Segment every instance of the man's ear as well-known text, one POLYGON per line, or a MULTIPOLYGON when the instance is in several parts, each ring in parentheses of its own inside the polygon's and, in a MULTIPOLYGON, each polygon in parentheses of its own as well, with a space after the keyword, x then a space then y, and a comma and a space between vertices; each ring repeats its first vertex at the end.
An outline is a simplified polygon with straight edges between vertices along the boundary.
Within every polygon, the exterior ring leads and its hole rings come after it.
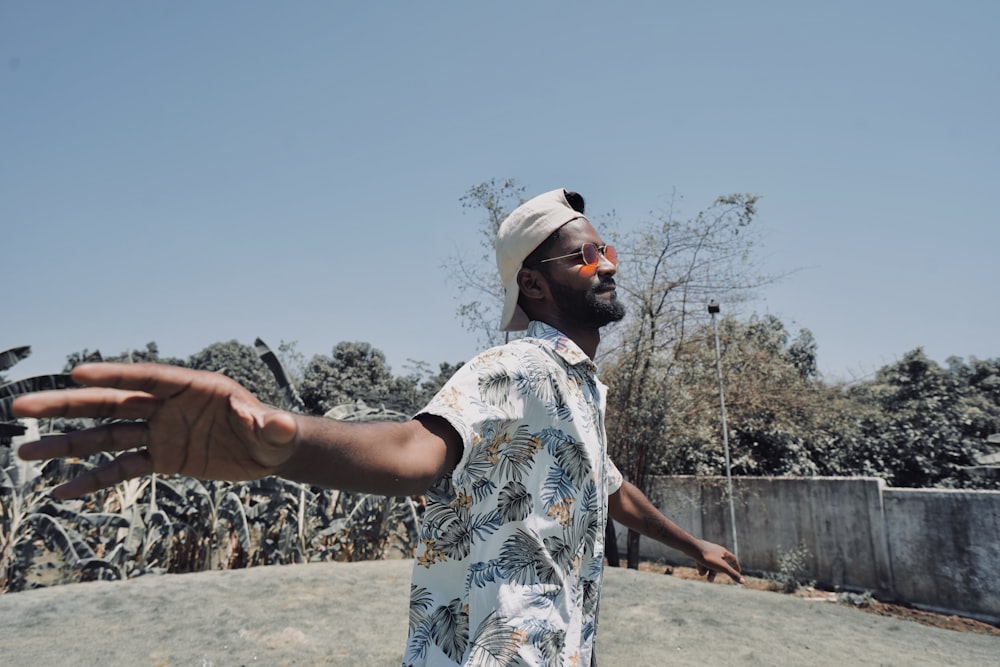
POLYGON ((539 270, 523 268, 519 270, 517 277, 518 286, 521 296, 529 300, 539 300, 544 299, 547 291, 547 287, 544 277, 539 270))

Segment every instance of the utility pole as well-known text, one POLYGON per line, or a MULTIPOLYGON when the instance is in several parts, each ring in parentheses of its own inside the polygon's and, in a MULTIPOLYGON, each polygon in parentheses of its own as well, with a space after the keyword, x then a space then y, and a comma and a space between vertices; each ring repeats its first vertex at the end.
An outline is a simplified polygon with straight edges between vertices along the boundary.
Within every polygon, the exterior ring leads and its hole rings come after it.
POLYGON ((724 453, 726 470, 727 490, 730 514, 732 545, 732 551, 739 559, 739 553, 735 519, 734 498, 732 480, 725 401, 723 387, 723 380, 719 339, 716 320, 716 316, 720 311, 719 305, 715 300, 711 300, 708 305, 708 312, 711 316, 713 332, 714 333, 716 362, 718 380, 724 453))

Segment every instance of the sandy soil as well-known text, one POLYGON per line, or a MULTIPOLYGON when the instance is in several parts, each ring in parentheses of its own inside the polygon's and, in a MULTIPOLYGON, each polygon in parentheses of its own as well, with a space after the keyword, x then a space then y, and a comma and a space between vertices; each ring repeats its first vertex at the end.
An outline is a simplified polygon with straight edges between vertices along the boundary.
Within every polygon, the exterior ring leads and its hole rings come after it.
MULTIPOLYGON (((410 561, 383 561, 347 564, 328 563, 147 577, 125 582, 94 582, 27 591, 0 597, 0 662, 11 667, 47 665, 171 666, 176 665, 399 665, 406 633, 410 561)), ((870 614, 820 598, 797 597, 719 583, 709 584, 657 573, 609 568, 602 603, 598 653, 603 666, 715 664, 762 665, 990 665, 1000 656, 1000 636, 930 627, 904 619, 870 614)))

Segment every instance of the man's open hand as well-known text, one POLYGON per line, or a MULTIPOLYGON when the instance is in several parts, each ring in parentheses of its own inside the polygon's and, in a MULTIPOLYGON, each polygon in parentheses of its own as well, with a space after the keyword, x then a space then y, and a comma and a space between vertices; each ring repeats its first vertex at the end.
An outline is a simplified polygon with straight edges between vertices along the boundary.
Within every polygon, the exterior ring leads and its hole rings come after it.
POLYGON ((81 475, 55 490, 58 497, 75 497, 132 478, 153 473, 184 474, 204 479, 237 480, 256 479, 273 473, 292 454, 290 445, 296 437, 296 422, 291 414, 265 406, 239 384, 221 374, 158 364, 83 364, 72 371, 72 379, 85 388, 33 393, 14 400, 13 413, 22 417, 82 417, 123 420, 22 445, 18 455, 27 460, 67 457, 85 457, 101 451, 126 452, 107 463, 81 475))

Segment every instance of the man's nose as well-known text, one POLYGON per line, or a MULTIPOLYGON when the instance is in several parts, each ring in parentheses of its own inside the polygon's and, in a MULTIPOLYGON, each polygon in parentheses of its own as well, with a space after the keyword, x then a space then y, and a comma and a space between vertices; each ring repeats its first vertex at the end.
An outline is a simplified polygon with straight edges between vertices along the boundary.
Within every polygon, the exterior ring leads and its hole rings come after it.
POLYGON ((609 260, 603 253, 599 253, 598 269, 598 273, 605 275, 614 275, 617 271, 617 265, 609 260))

